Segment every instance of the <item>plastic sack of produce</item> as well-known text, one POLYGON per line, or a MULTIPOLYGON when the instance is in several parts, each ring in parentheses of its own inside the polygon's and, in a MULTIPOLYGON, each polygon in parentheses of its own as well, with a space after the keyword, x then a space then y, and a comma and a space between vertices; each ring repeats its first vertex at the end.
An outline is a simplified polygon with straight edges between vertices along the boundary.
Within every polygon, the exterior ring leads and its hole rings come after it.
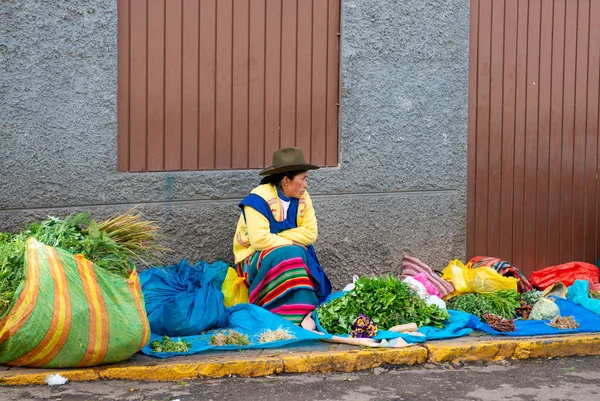
POLYGON ((249 301, 248 288, 244 277, 240 277, 235 269, 229 267, 227 274, 221 289, 224 296, 224 304, 227 308, 242 303, 248 303, 249 301))
POLYGON ((74 255, 66 251, 44 245, 32 238, 28 238, 25 261, 26 279, 17 289, 12 306, 0 321, 0 365, 56 368, 98 365, 126 360, 147 344, 151 336, 138 276, 135 270, 127 280, 97 267, 81 255, 74 255))
POLYGON ((522 293, 531 290, 533 287, 526 277, 522 274, 520 270, 508 262, 498 258, 479 256, 477 256, 469 260, 468 265, 470 264, 473 269, 485 266, 490 267, 497 271, 501 276, 514 277, 519 279, 518 286, 518 290, 522 293))
POLYGON ((183 336, 196 335, 203 331, 214 328, 226 327, 228 315, 224 302, 224 295, 221 290, 229 268, 227 264, 221 261, 216 262, 211 265, 205 262, 200 262, 193 266, 189 264, 186 260, 182 260, 178 265, 151 268, 140 273, 140 279, 146 303, 146 308, 152 333, 171 336, 183 336))
POLYGON ((530 282, 535 286, 544 289, 555 283, 560 282, 569 287, 578 279, 587 281, 591 284, 595 284, 599 282, 599 271, 596 266, 588 263, 580 262, 571 262, 563 264, 548 267, 538 271, 534 271, 530 277, 530 282))
POLYGON ((476 269, 471 269, 469 264, 465 266, 460 260, 452 260, 449 264, 443 271, 443 278, 453 283, 455 290, 454 295, 464 293, 474 292, 479 293, 488 293, 500 290, 517 290, 517 284, 519 280, 513 277, 504 277, 498 273, 491 267, 480 267, 476 269))

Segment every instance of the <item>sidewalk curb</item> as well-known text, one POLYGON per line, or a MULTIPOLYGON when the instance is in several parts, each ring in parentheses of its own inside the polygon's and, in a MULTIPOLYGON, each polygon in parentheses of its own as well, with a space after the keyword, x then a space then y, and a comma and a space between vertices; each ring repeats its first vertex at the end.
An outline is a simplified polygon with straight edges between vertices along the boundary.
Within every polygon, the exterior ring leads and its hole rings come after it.
POLYGON ((600 333, 593 334, 545 337, 509 338, 487 337, 483 338, 466 337, 450 340, 434 341, 406 348, 390 349, 368 349, 352 348, 340 350, 298 352, 286 354, 272 352, 248 357, 230 354, 194 361, 187 360, 179 362, 174 358, 162 363, 109 365, 90 368, 60 369, 41 369, 11 368, 0 372, 0 385, 24 385, 43 384, 47 374, 58 373, 72 381, 109 380, 120 379, 150 381, 175 381, 199 378, 219 378, 231 376, 256 377, 285 373, 349 372, 370 369, 384 365, 402 365, 407 366, 430 363, 477 362, 490 362, 506 359, 546 358, 593 355, 600 355, 600 333))

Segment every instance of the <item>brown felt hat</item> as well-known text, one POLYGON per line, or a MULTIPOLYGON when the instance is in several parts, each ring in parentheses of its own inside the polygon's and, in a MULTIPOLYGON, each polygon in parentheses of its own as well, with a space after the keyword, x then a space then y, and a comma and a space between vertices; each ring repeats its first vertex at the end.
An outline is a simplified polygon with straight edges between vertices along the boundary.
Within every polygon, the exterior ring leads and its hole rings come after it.
POLYGON ((259 175, 263 176, 294 171, 302 171, 319 169, 319 166, 311 164, 305 162, 303 151, 297 147, 290 147, 277 150, 273 153, 272 165, 262 170, 259 175))

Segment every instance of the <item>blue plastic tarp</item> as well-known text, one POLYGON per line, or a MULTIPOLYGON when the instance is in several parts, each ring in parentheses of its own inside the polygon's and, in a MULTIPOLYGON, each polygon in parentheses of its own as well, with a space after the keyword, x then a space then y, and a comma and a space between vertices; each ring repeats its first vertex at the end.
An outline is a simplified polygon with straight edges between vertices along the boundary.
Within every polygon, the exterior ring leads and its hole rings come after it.
POLYGON ((556 298, 555 301, 560 311, 560 315, 564 317, 573 316, 575 320, 580 326, 576 329, 558 329, 549 325, 549 320, 526 320, 518 319, 514 321, 515 327, 515 331, 511 332, 499 332, 493 329, 475 316, 471 315, 468 325, 470 328, 481 330, 487 333, 495 335, 516 336, 525 336, 548 335, 565 334, 585 332, 600 332, 600 317, 587 309, 568 300, 556 298))
POLYGON ((247 335, 251 345, 243 346, 232 345, 220 346, 210 346, 210 337, 217 332, 213 330, 199 335, 171 338, 176 341, 180 339, 191 343, 190 351, 183 353, 169 352, 159 353, 153 352, 150 343, 156 340, 161 340, 162 336, 153 333, 149 344, 141 350, 146 355, 163 358, 181 355, 188 355, 206 351, 211 351, 277 348, 308 341, 331 338, 331 336, 318 334, 304 329, 258 306, 251 304, 238 304, 228 309, 228 320, 229 324, 225 330, 235 330, 242 334, 247 335), (258 343, 258 337, 267 330, 275 330, 281 327, 294 335, 294 339, 277 341, 266 343, 258 343))
MULTIPOLYGON (((170 337, 176 341, 180 339, 189 342, 191 346, 189 351, 184 353, 154 353, 149 343, 142 349, 143 353, 150 356, 165 358, 181 355, 189 355, 209 351, 280 348, 304 342, 333 338, 329 333, 321 334, 304 329, 262 308, 252 304, 238 304, 228 309, 228 326, 222 330, 235 330, 247 336, 252 345, 242 346, 231 345, 223 346, 210 346, 210 337, 218 331, 212 330, 198 335, 174 337, 170 337), (258 343, 258 337, 267 330, 275 330, 279 328, 287 329, 296 338, 289 340, 284 340, 267 343, 258 343)), ((470 333, 472 329, 465 327, 470 315, 457 311, 449 311, 450 315, 449 322, 444 330, 431 327, 423 327, 418 330, 426 336, 418 336, 381 330, 375 338, 376 340, 401 338, 408 343, 419 343, 424 341, 462 336, 470 333)), ((163 337, 153 332, 150 343, 163 337)))

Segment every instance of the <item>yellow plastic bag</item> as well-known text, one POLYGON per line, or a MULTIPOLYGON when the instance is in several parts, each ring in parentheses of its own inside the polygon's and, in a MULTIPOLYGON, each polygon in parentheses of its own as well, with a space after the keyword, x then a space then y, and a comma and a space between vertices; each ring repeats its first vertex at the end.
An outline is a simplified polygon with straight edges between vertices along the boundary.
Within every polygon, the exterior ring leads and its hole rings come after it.
POLYGON ((230 267, 221 289, 224 295, 224 303, 227 308, 240 303, 248 303, 249 299, 248 293, 248 289, 246 286, 244 277, 239 277, 236 270, 230 267))
POLYGON ((472 292, 470 287, 466 280, 465 272, 469 268, 463 264, 460 260, 454 259, 448 265, 442 272, 442 278, 446 280, 451 282, 454 286, 455 291, 448 295, 453 295, 465 293, 472 292))
POLYGON ((493 268, 485 266, 471 269, 470 264, 464 265, 460 260, 452 260, 449 264, 442 272, 443 278, 454 283, 455 291, 452 295, 471 292, 482 293, 490 293, 499 290, 513 290, 517 291, 517 287, 518 279, 513 277, 505 277, 496 272, 493 268))

